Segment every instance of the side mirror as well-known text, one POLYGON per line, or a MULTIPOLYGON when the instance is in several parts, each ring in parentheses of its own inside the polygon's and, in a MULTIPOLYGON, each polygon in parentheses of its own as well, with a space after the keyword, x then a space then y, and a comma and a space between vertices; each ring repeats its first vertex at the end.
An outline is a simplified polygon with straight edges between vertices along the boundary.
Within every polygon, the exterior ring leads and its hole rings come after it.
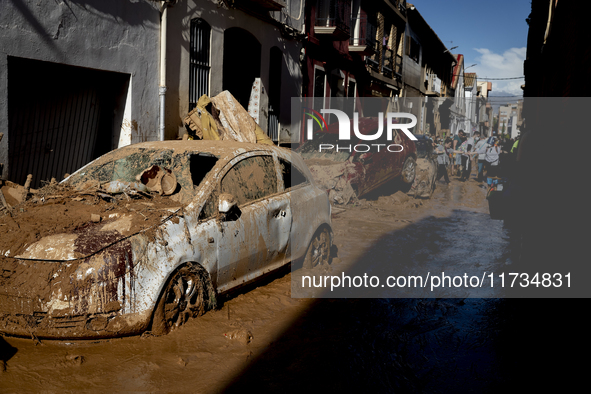
POLYGON ((218 203, 218 208, 219 212, 224 214, 228 213, 231 209, 237 206, 237 201, 235 197, 231 194, 224 193, 219 196, 218 203))

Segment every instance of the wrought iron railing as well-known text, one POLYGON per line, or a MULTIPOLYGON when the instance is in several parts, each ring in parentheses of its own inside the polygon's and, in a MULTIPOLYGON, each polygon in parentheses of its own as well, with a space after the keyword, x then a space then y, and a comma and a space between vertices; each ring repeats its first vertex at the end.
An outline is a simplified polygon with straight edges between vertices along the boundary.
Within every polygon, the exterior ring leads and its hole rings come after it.
POLYGON ((388 77, 394 79, 401 77, 402 73, 402 56, 395 54, 391 49, 386 49, 385 52, 383 67, 383 74, 388 77))
POLYGON ((379 49, 380 45, 376 45, 376 53, 370 56, 366 56, 366 64, 375 71, 382 74, 387 77, 393 79, 401 78, 402 72, 402 56, 395 54, 393 50, 383 47, 379 49), (382 59, 381 68, 380 65, 380 59, 382 59))
POLYGON ((348 34, 350 33, 351 13, 351 2, 344 0, 317 0, 316 19, 315 26, 324 27, 335 27, 348 34))
POLYGON ((351 24, 351 32, 350 45, 357 46, 367 46, 375 48, 376 42, 376 26, 374 22, 366 16, 362 16, 358 18, 353 18, 351 24))

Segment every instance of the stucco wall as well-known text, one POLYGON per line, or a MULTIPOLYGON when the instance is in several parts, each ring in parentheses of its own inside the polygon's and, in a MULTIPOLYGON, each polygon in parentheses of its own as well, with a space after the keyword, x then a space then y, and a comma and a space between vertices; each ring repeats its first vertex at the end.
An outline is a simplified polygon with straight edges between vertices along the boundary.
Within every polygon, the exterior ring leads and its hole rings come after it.
POLYGON ((301 43, 295 40, 283 39, 278 27, 239 10, 222 7, 210 0, 186 0, 178 3, 168 11, 167 77, 166 128, 167 138, 176 138, 182 136, 185 132, 183 120, 189 109, 189 99, 190 25, 193 18, 202 18, 211 26, 210 67, 209 95, 214 96, 222 92, 223 78, 224 30, 234 27, 242 28, 254 35, 261 45, 261 77, 264 88, 269 89, 269 72, 270 50, 276 45, 283 53, 280 111, 280 140, 289 140, 288 130, 290 129, 290 97, 300 97, 302 80, 301 68, 299 59, 301 43))
POLYGON ((8 147, 8 78, 7 59, 12 56, 101 70, 129 74, 131 83, 128 93, 120 106, 122 128, 122 138, 127 130, 132 142, 158 139, 158 103, 159 17, 158 2, 147 0, 74 0, 64 1, 2 0, 0 4, 0 131, 6 134, 0 145, 0 162, 7 163, 8 147))

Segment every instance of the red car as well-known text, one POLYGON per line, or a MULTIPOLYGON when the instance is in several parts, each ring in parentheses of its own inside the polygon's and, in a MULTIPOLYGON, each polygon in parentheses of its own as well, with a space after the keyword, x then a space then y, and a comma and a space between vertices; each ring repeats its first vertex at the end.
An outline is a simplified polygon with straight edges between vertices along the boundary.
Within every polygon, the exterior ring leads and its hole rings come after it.
MULTIPOLYGON (((410 184, 414 181, 416 173, 416 147, 413 141, 400 130, 394 130, 391 141, 386 140, 386 125, 384 124, 382 138, 374 140, 363 140, 357 137, 353 131, 353 122, 351 122, 351 140, 339 140, 339 127, 337 122, 328 126, 326 130, 317 132, 312 139, 306 142, 297 149, 306 162, 316 181, 328 191, 331 202, 346 204, 353 195, 360 197, 374 190, 380 186, 399 177, 406 183, 410 184)), ((359 133, 365 135, 375 135, 378 130, 378 118, 361 118, 358 123, 359 133)))

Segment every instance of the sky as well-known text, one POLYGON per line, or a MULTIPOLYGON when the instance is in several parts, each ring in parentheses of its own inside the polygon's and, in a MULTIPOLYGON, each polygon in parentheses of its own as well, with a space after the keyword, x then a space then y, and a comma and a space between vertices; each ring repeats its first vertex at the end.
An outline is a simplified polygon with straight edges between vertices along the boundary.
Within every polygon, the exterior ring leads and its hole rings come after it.
MULTIPOLYGON (((466 72, 476 72, 479 80, 487 78, 523 77, 523 61, 525 60, 528 26, 525 20, 529 16, 531 9, 531 0, 407 0, 407 3, 413 3, 423 17, 436 33, 447 48, 457 46, 451 53, 465 55, 466 72)), ((508 95, 523 95, 520 86, 524 83, 524 79, 502 81, 492 80, 493 88, 491 95, 499 96, 508 95)))

